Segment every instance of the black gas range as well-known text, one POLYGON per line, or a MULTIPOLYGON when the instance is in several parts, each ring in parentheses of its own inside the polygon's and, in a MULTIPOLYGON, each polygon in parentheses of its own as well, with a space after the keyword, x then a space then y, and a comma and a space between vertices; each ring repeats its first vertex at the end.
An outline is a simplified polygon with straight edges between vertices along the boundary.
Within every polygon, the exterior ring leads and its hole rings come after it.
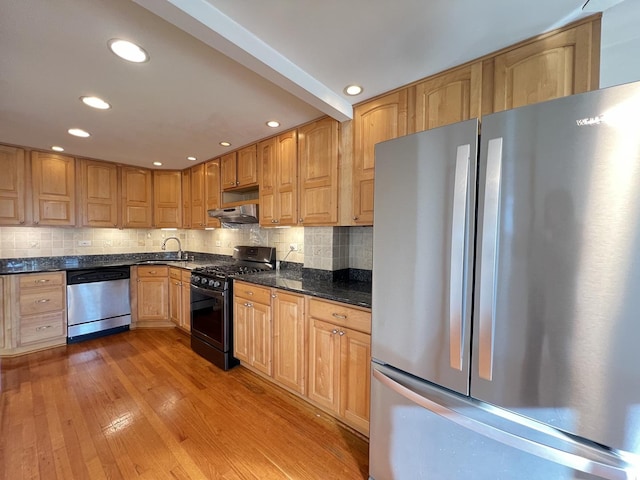
POLYGON ((191 275, 191 346, 194 351, 224 370, 228 370, 239 363, 233 355, 233 308, 232 297, 233 279, 249 273, 267 272, 275 269, 276 259, 276 253, 274 247, 235 246, 232 261, 193 269, 191 275))

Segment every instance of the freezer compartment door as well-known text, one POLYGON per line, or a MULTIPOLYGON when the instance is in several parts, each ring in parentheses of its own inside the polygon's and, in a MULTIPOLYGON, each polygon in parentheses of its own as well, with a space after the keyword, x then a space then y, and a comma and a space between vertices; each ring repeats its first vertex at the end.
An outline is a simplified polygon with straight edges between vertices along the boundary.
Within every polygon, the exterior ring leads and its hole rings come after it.
POLYGON ((404 137, 376 145, 375 180, 375 211, 373 241, 374 262, 372 320, 372 356, 383 362, 392 364, 405 371, 463 393, 468 393, 471 307, 471 282, 473 258, 473 237, 468 234, 474 230, 478 123, 476 119, 404 137))
POLYGON ((409 480, 432 479, 463 480, 544 480, 635 479, 640 464, 635 466, 605 450, 575 441, 548 427, 451 393, 392 369, 374 364, 373 368, 370 443, 370 480, 409 480))
POLYGON ((471 396, 514 411, 607 446, 640 454, 640 349, 637 342, 640 337, 640 139, 640 84, 630 84, 503 112, 483 117, 478 178, 478 222, 471 396))

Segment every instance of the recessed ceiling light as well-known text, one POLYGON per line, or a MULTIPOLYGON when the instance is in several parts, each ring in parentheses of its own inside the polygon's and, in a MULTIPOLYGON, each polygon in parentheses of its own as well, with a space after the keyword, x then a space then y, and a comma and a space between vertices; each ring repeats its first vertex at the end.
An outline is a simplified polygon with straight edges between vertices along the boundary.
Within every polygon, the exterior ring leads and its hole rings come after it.
POLYGON ((266 121, 266 125, 272 128, 276 128, 280 126, 280 124, 278 121, 272 120, 267 122, 266 121))
POLYGON ((93 108, 105 110, 111 108, 111 105, 102 99, 98 97, 92 96, 81 96, 80 99, 84 104, 93 108))
POLYGON ((136 63, 143 63, 149 61, 149 55, 143 48, 131 42, 120 39, 111 39, 108 43, 110 50, 119 57, 125 60, 136 63))
POLYGON ((155 166, 162 166, 162 163, 158 161, 154 161, 153 164, 155 166))
POLYGON ((222 141, 218 144, 224 147, 228 147, 232 144, 226 141, 222 141))
POLYGON ((196 161, 197 159, 197 157, 193 156, 189 156, 185 158, 187 158, 187 160, 192 161, 196 161))
POLYGON ((79 137, 86 138, 90 136, 90 134, 84 130, 83 130, 79 128, 69 128, 68 133, 74 136, 79 137))
POLYGON ((59 146, 55 146, 55 145, 51 147, 51 150, 58 152, 63 152, 64 150, 64 148, 59 146))
POLYGON ((344 89, 344 93, 351 96, 360 95, 358 94, 362 93, 363 89, 361 86, 357 85, 353 84, 355 85, 349 85, 344 89))

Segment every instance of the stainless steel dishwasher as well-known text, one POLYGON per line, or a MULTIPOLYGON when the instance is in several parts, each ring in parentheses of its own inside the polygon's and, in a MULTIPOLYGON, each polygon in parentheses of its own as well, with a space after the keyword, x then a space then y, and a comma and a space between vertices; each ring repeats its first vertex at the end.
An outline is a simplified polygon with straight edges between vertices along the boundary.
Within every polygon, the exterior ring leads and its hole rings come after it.
POLYGON ((130 291, 129 287, 130 277, 130 267, 123 266, 67 271, 67 298, 68 324, 67 343, 72 343, 118 332, 128 330, 131 322, 130 291))

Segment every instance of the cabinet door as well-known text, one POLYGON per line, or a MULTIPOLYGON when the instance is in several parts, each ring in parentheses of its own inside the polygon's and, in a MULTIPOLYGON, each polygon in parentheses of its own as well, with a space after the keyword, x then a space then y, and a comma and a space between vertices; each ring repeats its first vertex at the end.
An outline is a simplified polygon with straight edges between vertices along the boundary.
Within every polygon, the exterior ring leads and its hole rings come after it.
POLYGON ((269 305, 265 305, 251 302, 252 318, 250 364, 258 370, 268 375, 272 375, 272 339, 271 308, 269 305))
POLYGON ((190 277, 191 273, 187 270, 183 270, 181 273, 181 306, 182 308, 180 324, 184 330, 189 331, 191 330, 191 290, 190 277))
POLYGON ((598 88, 599 75, 600 21, 599 19, 547 36, 494 57, 494 108, 495 112, 593 90, 598 88))
POLYGON ((354 128, 354 135, 353 184, 353 223, 361 225, 372 225, 373 221, 374 175, 374 147, 376 143, 402 136, 407 134, 407 90, 403 89, 355 107, 353 124, 354 128))
POLYGON ((305 368, 306 350, 305 345, 304 296, 286 293, 280 290, 274 290, 273 313, 273 376, 276 381, 302 394, 305 393, 305 368))
POLYGON ((258 183, 257 152, 257 147, 255 144, 242 149, 237 152, 236 185, 241 188, 252 186, 256 186, 258 183))
POLYGON ((279 226, 288 225, 296 225, 298 221, 298 173, 297 150, 297 132, 294 130, 277 136, 277 212, 278 212, 276 224, 279 226))
POLYGON ((209 217, 206 211, 213 209, 219 209, 221 204, 220 177, 220 160, 207 161, 205 165, 205 203, 206 207, 204 212, 205 218, 205 225, 208 227, 219 227, 220 223, 219 219, 209 217))
POLYGON ((299 195, 299 206, 300 218, 304 225, 329 225, 336 224, 338 220, 338 156, 339 126, 338 122, 330 118, 326 118, 298 128, 299 195))
POLYGON ((191 220, 192 222, 191 213, 191 169, 186 169, 181 172, 182 188, 182 228, 191 228, 191 220))
POLYGON ((371 343, 370 335, 348 329, 341 328, 341 370, 340 382, 341 402, 340 413, 346 421, 363 433, 368 435, 369 425, 370 395, 370 379, 371 343))
POLYGON ((152 174, 151 170, 126 166, 121 169, 122 189, 122 206, 123 210, 122 217, 122 222, 124 227, 135 228, 148 228, 152 227, 152 174))
POLYGON ((32 152, 32 177, 33 199, 33 210, 34 224, 57 226, 70 226, 75 225, 75 158, 65 156, 40 152, 32 152))
POLYGON ((319 404, 337 413, 340 411, 340 338, 337 327, 332 324, 311 318, 309 329, 309 374, 308 397, 319 404))
POLYGON ((182 297, 180 275, 180 269, 170 268, 169 271, 169 320, 173 322, 177 326, 181 326, 182 308, 182 297))
POLYGON ((221 182, 221 186, 223 190, 227 190, 236 188, 237 184, 237 156, 236 151, 220 157, 221 172, 220 176, 221 182))
POLYGON ((168 318, 168 308, 169 304, 168 293, 168 278, 165 276, 160 278, 148 277, 138 277, 137 292, 138 321, 166 321, 168 318))
POLYGON ((260 226, 273 226, 277 218, 276 213, 277 177, 277 138, 273 137, 258 144, 257 151, 258 164, 260 169, 259 202, 260 204, 259 213, 260 226))
POLYGON ((117 227, 119 223, 118 216, 119 212, 118 177, 118 169, 116 164, 80 159, 80 203, 79 208, 81 226, 102 227, 117 227))
POLYGON ((251 308, 249 302, 238 297, 234 297, 234 313, 233 322, 234 328, 233 332, 234 336, 234 349, 233 356, 239 360, 248 364, 250 363, 252 317, 253 313, 251 308))
POLYGON ((482 61, 431 77, 415 86, 415 119, 414 132, 422 131, 473 118, 478 118, 481 113, 482 83, 482 61))
POLYGON ((0 225, 21 225, 25 223, 25 161, 24 150, 12 147, 0 145, 0 174, 0 225))
POLYGON ((154 226, 160 228, 182 228, 182 175, 180 171, 170 171, 158 170, 153 172, 153 184, 154 200, 153 204, 154 216, 154 226))
POLYGON ((191 195, 191 228, 204 228, 205 224, 206 207, 205 202, 205 164, 200 164, 191 168, 191 187, 190 191, 191 195))

